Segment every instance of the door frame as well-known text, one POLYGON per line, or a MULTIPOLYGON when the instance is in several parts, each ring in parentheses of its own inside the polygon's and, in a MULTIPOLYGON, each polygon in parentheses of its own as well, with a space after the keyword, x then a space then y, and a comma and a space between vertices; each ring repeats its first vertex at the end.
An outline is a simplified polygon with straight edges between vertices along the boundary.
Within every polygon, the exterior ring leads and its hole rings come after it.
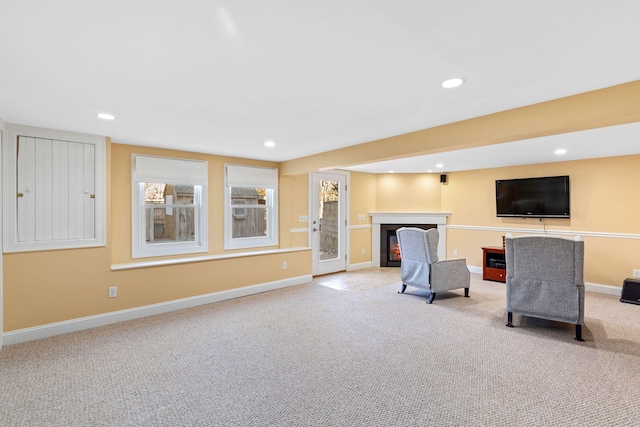
MULTIPOLYGON (((3 215, 4 206, 3 199, 3 187, 2 174, 0 174, 0 349, 2 348, 3 344, 4 327, 3 322, 3 306, 4 302, 3 299, 3 261, 4 251, 3 228, 4 228, 3 215)), ((4 138, 6 138, 6 125, 0 118, 0 164, 2 164, 2 148, 5 143, 4 138)))
POLYGON ((314 248, 313 241, 313 219, 315 215, 313 208, 313 201, 315 196, 314 191, 314 175, 319 174, 342 175, 345 179, 344 202, 341 200, 344 206, 344 221, 343 228, 344 232, 340 234, 344 240, 344 253, 345 271, 349 271, 350 259, 350 177, 349 171, 337 170, 318 170, 320 171, 310 172, 308 176, 308 210, 309 214, 308 229, 308 246, 312 248, 312 275, 329 274, 315 272, 316 260, 319 256, 318 251, 314 248))

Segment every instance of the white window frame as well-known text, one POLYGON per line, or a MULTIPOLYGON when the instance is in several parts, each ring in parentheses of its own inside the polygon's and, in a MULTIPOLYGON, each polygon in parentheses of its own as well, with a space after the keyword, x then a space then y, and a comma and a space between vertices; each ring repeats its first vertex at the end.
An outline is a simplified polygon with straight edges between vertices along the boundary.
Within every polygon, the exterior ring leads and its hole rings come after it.
POLYGON ((177 255, 208 252, 208 162, 204 161, 163 157, 138 154, 132 154, 132 252, 132 258, 177 255), (196 207, 195 218, 195 240, 187 242, 175 242, 147 243, 145 236, 145 219, 144 186, 145 182, 172 184, 194 185, 194 203, 196 207))
MULTIPOLYGON (((224 237, 224 249, 228 250, 278 246, 278 169, 234 164, 225 164, 225 182, 224 237), (258 188, 263 188, 267 190, 266 205, 259 207, 267 209, 267 235, 258 237, 233 238, 232 232, 234 212, 237 207, 231 203, 231 187, 258 188)), ((251 207, 247 205, 241 206, 246 209, 251 207)))
POLYGON ((8 124, 3 135, 4 140, 2 145, 3 181, 3 244, 4 252, 20 252, 106 246, 106 137, 18 125, 12 125, 8 124), (94 192, 94 238, 89 238, 62 240, 51 240, 19 242, 18 235, 17 200, 17 180, 18 140, 19 136, 89 144, 93 144, 95 149, 94 168, 94 192))

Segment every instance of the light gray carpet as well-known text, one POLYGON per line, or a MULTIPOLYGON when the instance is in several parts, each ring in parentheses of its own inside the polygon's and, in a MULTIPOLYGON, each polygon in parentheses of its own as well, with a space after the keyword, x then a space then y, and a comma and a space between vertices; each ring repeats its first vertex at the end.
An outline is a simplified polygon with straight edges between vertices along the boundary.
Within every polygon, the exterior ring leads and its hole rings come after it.
POLYGON ((313 283, 181 311, 7 347, 0 351, 0 426, 521 426, 627 426, 640 424, 640 323, 640 307, 621 303, 613 296, 586 293, 585 343, 575 342, 573 326, 515 316, 516 329, 506 328, 504 284, 482 281, 474 274, 470 298, 462 298, 462 290, 441 295, 429 306, 419 294, 398 295, 399 283, 365 291, 339 291, 313 283))

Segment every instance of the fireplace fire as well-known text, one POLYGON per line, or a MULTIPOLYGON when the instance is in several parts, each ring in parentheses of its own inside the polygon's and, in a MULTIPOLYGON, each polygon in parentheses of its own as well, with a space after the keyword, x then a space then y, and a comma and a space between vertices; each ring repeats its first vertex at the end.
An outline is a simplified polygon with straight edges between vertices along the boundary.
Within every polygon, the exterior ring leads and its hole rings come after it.
POLYGON ((389 235, 389 245, 388 258, 388 262, 396 262, 401 261, 401 254, 395 231, 393 235, 389 235))
POLYGON ((396 230, 402 227, 415 227, 425 229, 436 228, 437 224, 381 224, 380 229, 380 267, 401 267, 401 254, 396 235, 396 230))
MULTIPOLYGON (((402 227, 414 227, 426 229, 435 228, 440 232, 440 238, 437 249, 439 257, 446 258, 447 226, 447 218, 452 214, 448 212, 369 212, 371 219, 371 248, 372 252, 371 267, 377 267, 388 266, 389 248, 390 246, 387 239, 387 229, 391 229, 395 230, 402 227)), ((400 265, 400 262, 393 260, 392 264, 400 265)))

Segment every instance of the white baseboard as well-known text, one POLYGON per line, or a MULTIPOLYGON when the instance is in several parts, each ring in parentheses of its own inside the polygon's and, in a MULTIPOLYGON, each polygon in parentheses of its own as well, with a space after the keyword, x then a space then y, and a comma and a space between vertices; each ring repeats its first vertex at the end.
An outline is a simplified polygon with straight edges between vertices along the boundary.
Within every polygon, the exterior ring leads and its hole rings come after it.
POLYGON ((312 282, 311 274, 282 280, 254 285, 187 298, 107 313, 27 328, 11 331, 3 334, 3 345, 9 345, 97 327, 173 311, 226 300, 312 282))
POLYGON ((620 287, 593 283, 585 282, 585 290, 587 291, 605 294, 617 296, 619 299, 621 296, 622 287, 620 287))
POLYGON ((483 275, 483 271, 482 267, 468 266, 467 267, 470 272, 471 273, 483 275))
POLYGON ((353 271, 363 269, 372 268, 372 264, 369 260, 369 262, 365 262, 356 264, 349 264, 347 267, 347 271, 353 271))
MULTIPOLYGON (((144 317, 226 300, 260 293, 287 287, 308 283, 312 281, 312 275, 305 275, 284 280, 271 282, 197 296, 139 307, 91 316, 11 331, 3 334, 2 345, 9 345, 92 328, 144 317)), ((621 287, 591 283, 585 283, 585 290, 620 297, 621 293, 621 287)), ((372 267, 370 262, 352 264, 348 266, 349 272, 372 267)), ((469 272, 482 275, 482 267, 468 266, 469 272)))

